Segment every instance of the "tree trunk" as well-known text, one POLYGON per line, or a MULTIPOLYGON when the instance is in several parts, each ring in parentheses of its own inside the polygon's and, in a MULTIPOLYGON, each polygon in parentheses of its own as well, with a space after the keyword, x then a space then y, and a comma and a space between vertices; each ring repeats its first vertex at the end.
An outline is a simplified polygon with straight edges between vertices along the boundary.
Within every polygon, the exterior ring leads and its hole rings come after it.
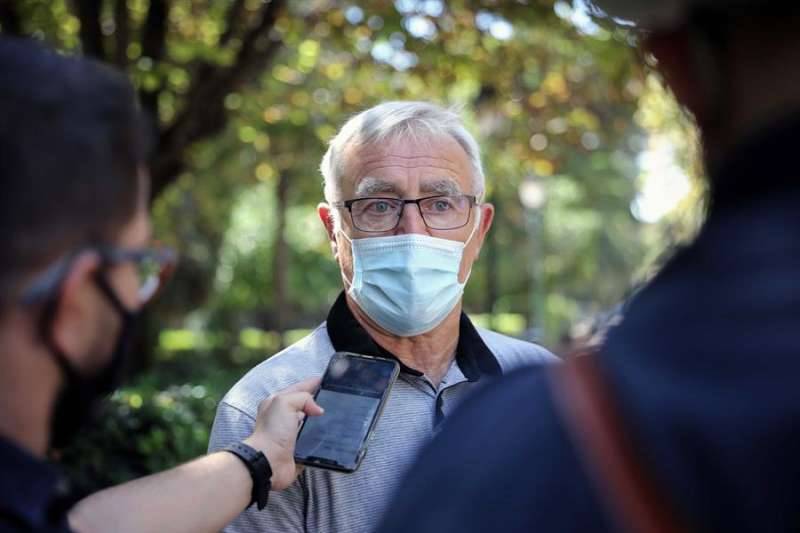
POLYGON ((2 27, 2 33, 9 35, 22 35, 22 30, 20 17, 15 5, 10 2, 0 2, 0 27, 2 27))
POLYGON ((273 299, 275 311, 275 327, 279 335, 281 349, 285 346, 283 337, 287 322, 288 307, 287 288, 288 252, 285 236, 286 215, 289 187, 289 173, 282 170, 279 174, 276 190, 276 214, 275 235, 273 249, 273 264, 272 271, 273 299))

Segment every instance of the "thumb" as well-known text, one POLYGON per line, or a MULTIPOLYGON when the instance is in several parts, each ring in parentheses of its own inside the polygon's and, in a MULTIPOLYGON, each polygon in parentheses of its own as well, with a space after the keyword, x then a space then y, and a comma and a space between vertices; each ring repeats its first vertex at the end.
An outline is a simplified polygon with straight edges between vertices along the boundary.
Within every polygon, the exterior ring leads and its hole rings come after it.
POLYGON ((277 391, 280 393, 284 393, 305 392, 312 393, 316 391, 320 384, 321 380, 317 377, 318 378, 309 378, 285 388, 281 391, 277 391))
POLYGON ((291 392, 281 395, 281 400, 292 410, 304 413, 311 416, 316 416, 324 414, 324 409, 317 404, 310 393, 306 392, 291 392))

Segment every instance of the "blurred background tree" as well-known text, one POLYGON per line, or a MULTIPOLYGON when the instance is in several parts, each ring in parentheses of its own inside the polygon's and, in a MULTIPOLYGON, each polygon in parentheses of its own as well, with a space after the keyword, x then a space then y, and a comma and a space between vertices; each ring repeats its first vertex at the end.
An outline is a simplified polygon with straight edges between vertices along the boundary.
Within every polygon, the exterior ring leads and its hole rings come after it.
POLYGON ((180 249, 182 261, 176 278, 146 320, 146 333, 140 344, 141 375, 106 407, 106 437, 90 433, 75 449, 62 452, 88 488, 171 465, 204 450, 215 402, 242 373, 321 322, 341 288, 341 280, 314 208, 323 199, 318 165, 329 139, 350 115, 384 100, 421 99, 458 107, 481 144, 488 178, 488 198, 497 208, 495 224, 465 294, 465 308, 478 323, 557 348, 565 338, 580 334, 627 295, 672 248, 694 232, 703 214, 694 128, 636 50, 632 33, 592 18, 582 2, 551 1, 335 0, 13 0, 0 4, 1 32, 37 38, 67 53, 85 54, 129 72, 153 131, 153 209, 157 238, 180 249))

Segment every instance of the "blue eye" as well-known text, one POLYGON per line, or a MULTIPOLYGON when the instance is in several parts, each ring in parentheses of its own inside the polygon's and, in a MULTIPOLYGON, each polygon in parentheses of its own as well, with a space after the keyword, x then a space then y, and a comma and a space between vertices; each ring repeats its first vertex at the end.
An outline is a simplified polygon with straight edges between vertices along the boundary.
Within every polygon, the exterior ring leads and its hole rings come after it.
POLYGON ((399 207, 394 203, 387 199, 364 199, 358 201, 358 211, 366 215, 386 215, 395 213, 399 207))

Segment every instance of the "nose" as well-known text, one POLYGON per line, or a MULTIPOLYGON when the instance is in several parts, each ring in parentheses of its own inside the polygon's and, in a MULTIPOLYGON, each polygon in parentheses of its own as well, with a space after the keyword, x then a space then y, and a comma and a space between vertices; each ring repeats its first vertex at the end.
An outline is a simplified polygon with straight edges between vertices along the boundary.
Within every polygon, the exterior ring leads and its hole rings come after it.
POLYGON ((428 232, 427 227, 423 219, 418 204, 405 204, 399 223, 395 230, 397 234, 410 234, 415 233, 420 234, 424 234, 428 232))

